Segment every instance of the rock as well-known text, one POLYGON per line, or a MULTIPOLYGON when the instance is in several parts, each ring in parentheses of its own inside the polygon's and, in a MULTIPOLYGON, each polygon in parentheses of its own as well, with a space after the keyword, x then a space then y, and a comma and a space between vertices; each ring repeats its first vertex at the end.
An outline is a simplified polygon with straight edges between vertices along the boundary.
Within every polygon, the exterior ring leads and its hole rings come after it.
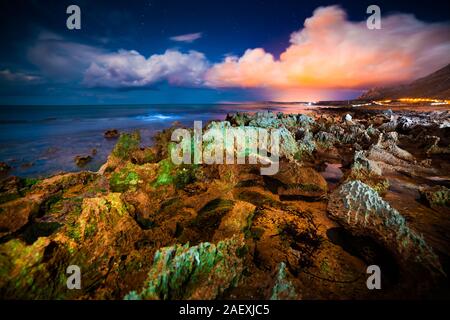
POLYGON ((91 155, 94 156, 96 155, 98 151, 96 150, 98 149, 94 148, 91 150, 91 155))
POLYGON ((382 171, 379 165, 374 161, 367 159, 365 151, 356 151, 354 157, 354 162, 349 172, 346 176, 345 181, 358 180, 368 185, 380 194, 384 194, 388 189, 390 185, 389 180, 382 176, 382 171))
POLYGON ((306 157, 311 156, 314 151, 315 151, 316 147, 315 141, 314 141, 312 132, 308 129, 304 129, 304 131, 302 135, 302 139, 298 142, 298 151, 295 155, 295 159, 299 160, 303 160, 306 157))
POLYGON ((381 133, 377 143, 371 146, 365 156, 369 159, 377 162, 381 162, 391 166, 400 167, 404 167, 405 170, 412 171, 417 171, 430 172, 433 170, 427 170, 427 168, 422 168, 416 164, 416 160, 414 156, 407 151, 402 149, 397 146, 398 136, 397 132, 390 132, 385 134, 381 133))
POLYGON ((104 133, 104 137, 108 139, 118 138, 119 136, 119 131, 116 129, 112 129, 110 130, 106 130, 104 133))
POLYGON ((21 181, 18 177, 12 176, 6 178, 2 180, 0 180, 0 204, 9 201, 19 198, 21 196, 20 192, 21 186, 22 185, 21 181))
POLYGON ((392 118, 394 114, 392 110, 391 109, 387 109, 389 110, 383 111, 383 115, 387 117, 388 119, 392 119, 392 118))
POLYGON ((11 168, 8 164, 4 162, 0 162, 0 176, 6 174, 10 171, 11 168))
POLYGON ((22 163, 20 166, 21 169, 28 169, 34 166, 34 162, 25 162, 27 163, 22 163))
POLYGON ((344 118, 345 121, 351 123, 352 121, 352 116, 350 114, 346 114, 344 118))
POLYGON ((234 207, 221 218, 220 224, 218 228, 215 232, 213 238, 214 242, 225 239, 230 238, 236 235, 240 236, 244 239, 244 233, 249 230, 251 226, 251 222, 256 206, 247 202, 242 201, 238 201, 234 203, 234 207))
POLYGON ((84 166, 91 161, 92 161, 93 158, 91 156, 87 155, 88 156, 76 156, 74 159, 75 162, 77 166, 82 167, 84 166))
POLYGON ((377 164, 377 163, 371 160, 367 159, 366 155, 364 151, 356 151, 354 157, 354 162, 352 168, 352 169, 359 170, 365 170, 372 174, 378 175, 382 175, 382 171, 380 167, 377 164))
POLYGON ((420 195, 433 209, 437 209, 444 207, 450 207, 450 189, 444 186, 436 186, 432 187, 423 187, 419 188, 420 195))
POLYGON ((429 141, 430 143, 426 150, 426 154, 428 155, 433 154, 450 154, 450 145, 443 147, 439 146, 439 141, 440 143, 441 138, 437 136, 431 136, 427 135, 426 137, 425 135, 425 139, 429 141))
POLYGON ((327 183, 323 176, 310 167, 303 167, 293 162, 282 162, 278 173, 267 179, 271 180, 276 179, 278 187, 276 191, 279 195, 288 196, 297 196, 303 198, 318 199, 326 194, 327 190, 327 183))
POLYGON ((47 290, 49 281, 57 281, 54 277, 49 279, 45 271, 45 252, 50 243, 49 239, 45 237, 41 237, 31 245, 28 245, 21 240, 17 239, 12 239, 5 243, 0 244, 0 289, 0 294, 3 299, 18 299, 22 300, 43 299, 48 299, 47 290))
POLYGON ((184 300, 197 299, 205 300, 214 299, 226 290, 235 286, 239 279, 243 270, 243 260, 238 256, 239 250, 243 245, 243 241, 233 238, 218 242, 217 245, 205 242, 193 247, 189 247, 189 244, 183 245, 176 244, 174 246, 162 248, 155 253, 152 269, 149 272, 145 287, 140 293, 133 291, 128 294, 124 299, 160 299, 165 300, 169 299, 174 300, 182 299, 184 300))
POLYGON ((328 204, 328 211, 332 218, 337 220, 340 224, 354 235, 371 237, 374 240, 383 245, 392 252, 401 266, 406 270, 411 270, 413 265, 417 267, 423 268, 434 275, 443 275, 442 267, 437 256, 427 244, 424 239, 409 228, 406 223, 405 218, 378 195, 378 193, 367 185, 359 181, 351 181, 342 185, 331 194, 328 204))
POLYGON ((397 126, 401 132, 407 132, 411 130, 416 124, 413 120, 407 117, 406 117, 403 116, 398 119, 397 126))
POLYGON ((119 159, 125 160, 129 159, 132 152, 138 150, 140 146, 141 137, 139 131, 135 131, 132 133, 122 133, 111 154, 119 159))
POLYGON ((398 125, 397 120, 394 119, 390 121, 382 124, 378 127, 378 129, 384 132, 390 132, 395 131, 398 125))
POLYGON ((276 274, 275 283, 272 289, 270 300, 298 300, 302 298, 298 295, 292 282, 293 281, 288 280, 286 266, 284 262, 281 262, 279 265, 278 270, 276 274))
POLYGON ((135 191, 140 181, 140 178, 137 172, 130 168, 124 167, 120 171, 112 173, 109 181, 110 189, 114 192, 123 192, 129 190, 135 191))
POLYGON ((301 115, 298 115, 297 120, 299 126, 305 128, 310 129, 311 127, 315 122, 315 120, 309 116, 303 114, 299 114, 301 115))
POLYGON ((314 137, 316 144, 318 144, 323 147, 328 148, 332 147, 337 141, 336 137, 331 133, 324 131, 319 131, 314 137))
POLYGON ((33 185, 25 197, 10 201, 0 205, 0 237, 13 233, 19 230, 34 219, 40 212, 41 208, 44 210, 46 202, 58 197, 62 191, 73 186, 86 183, 92 180, 97 175, 87 172, 82 172, 78 173, 71 173, 59 175, 43 180, 38 183, 33 185))
POLYGON ((1 205, 0 206, 0 237, 13 233, 17 231, 26 225, 32 218, 32 217, 37 215, 39 211, 42 202, 42 198, 38 197, 31 197, 29 198, 23 198, 12 201, 7 202, 1 205))
POLYGON ((298 156, 300 150, 298 145, 294 137, 290 131, 283 127, 279 129, 280 139, 280 143, 279 154, 280 158, 285 157, 290 160, 294 160, 295 157, 298 156))
POLYGON ((267 111, 263 112, 256 112, 251 118, 248 124, 250 126, 264 128, 279 128, 282 124, 282 122, 278 118, 276 114, 270 111, 267 111))
MULTIPOLYGON (((132 214, 134 209, 122 200, 119 193, 110 193, 105 196, 83 199, 82 207, 82 211, 76 223, 67 229, 68 236, 77 241, 81 241, 96 240, 96 245, 106 247, 108 243, 114 243, 114 238, 120 236, 117 231, 122 230, 129 232, 136 228, 134 222, 130 214, 132 214)), ((109 250, 108 247, 103 250, 109 250)))

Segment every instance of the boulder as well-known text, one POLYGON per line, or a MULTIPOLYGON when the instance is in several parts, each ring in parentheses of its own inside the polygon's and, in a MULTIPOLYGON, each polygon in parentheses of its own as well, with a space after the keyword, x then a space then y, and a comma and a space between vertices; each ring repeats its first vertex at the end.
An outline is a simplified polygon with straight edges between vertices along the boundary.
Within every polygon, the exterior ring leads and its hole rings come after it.
POLYGON ((32 217, 37 215, 39 211, 41 203, 43 202, 41 197, 30 197, 28 198, 23 198, 12 201, 7 202, 1 205, 0 206, 0 237, 13 233, 17 231, 23 227, 30 221, 32 217))
POLYGON ((191 248, 188 243, 184 245, 177 244, 173 246, 162 248, 155 253, 153 264, 149 272, 145 287, 140 293, 132 291, 124 298, 129 300, 143 299, 160 300, 195 299, 207 300, 214 299, 226 290, 236 286, 243 270, 243 262, 239 255, 239 249, 243 247, 244 243, 236 238, 231 238, 215 244, 205 242, 191 248))
POLYGON ((119 131, 116 129, 109 129, 111 130, 106 130, 104 133, 104 137, 108 139, 112 139, 120 137, 119 136, 119 131))
POLYGON ((409 228, 403 216, 380 197, 376 191, 360 181, 351 181, 342 185, 331 194, 328 204, 328 211, 332 218, 338 221, 342 226, 353 234, 359 236, 367 236, 384 246, 393 253, 400 265, 406 270, 410 269, 414 266, 424 268, 433 275, 444 275, 438 256, 432 250, 421 236, 409 228))
POLYGON ((79 155, 74 158, 74 160, 75 162, 78 167, 84 167, 87 163, 91 162, 93 158, 89 155, 85 156, 79 156, 79 155))
POLYGON ((6 174, 10 171, 11 168, 8 164, 4 162, 0 162, 0 176, 6 174))
POLYGON ((354 157, 354 162, 350 170, 346 176, 345 180, 348 181, 354 180, 358 180, 368 185, 380 194, 384 194, 388 189, 390 185, 389 180, 382 176, 382 171, 380 167, 377 162, 367 159, 365 151, 356 151, 354 157))
POLYGON ((237 236, 244 238, 245 232, 249 230, 251 226, 251 223, 256 206, 250 203, 242 201, 238 201, 234 203, 233 208, 224 215, 221 220, 218 228, 215 232, 213 237, 213 241, 217 241, 237 236))
POLYGON ((297 196, 303 198, 317 199, 325 195, 327 191, 327 183, 323 176, 313 169, 309 167, 303 167, 294 162, 282 162, 278 173, 267 179, 274 180, 277 182, 278 187, 276 191, 279 195, 288 196, 297 196))
POLYGON ((292 282, 288 278, 288 273, 286 269, 286 264, 283 262, 281 262, 278 267, 275 279, 275 283, 272 289, 270 300, 298 300, 302 297, 297 293, 295 288, 292 282))
POLYGON ((447 207, 450 208, 450 189, 444 186, 435 186, 431 187, 422 187, 418 189, 422 199, 426 201, 429 205, 431 207, 435 209, 439 209, 443 207, 447 207))

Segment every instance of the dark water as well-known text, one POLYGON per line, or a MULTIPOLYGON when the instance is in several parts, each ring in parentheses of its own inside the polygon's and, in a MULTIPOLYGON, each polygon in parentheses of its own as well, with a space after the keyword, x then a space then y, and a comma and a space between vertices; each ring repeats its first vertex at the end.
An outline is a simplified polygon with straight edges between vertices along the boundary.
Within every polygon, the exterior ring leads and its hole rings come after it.
POLYGON ((106 139, 102 136, 105 130, 114 128, 123 131, 141 130, 142 146, 150 145, 155 132, 171 125, 174 121, 178 121, 187 126, 192 126, 194 120, 206 122, 210 120, 223 120, 228 112, 273 110, 288 113, 299 113, 310 108, 304 105, 277 105, 261 103, 257 104, 228 105, 220 104, 196 105, 115 105, 75 106, 0 106, 0 161, 5 162, 13 168, 11 173, 24 177, 38 177, 47 176, 62 171, 79 171, 73 160, 76 155, 89 155, 94 147, 97 151, 92 162, 84 168, 88 170, 97 170, 104 162, 111 151, 116 141, 106 139))

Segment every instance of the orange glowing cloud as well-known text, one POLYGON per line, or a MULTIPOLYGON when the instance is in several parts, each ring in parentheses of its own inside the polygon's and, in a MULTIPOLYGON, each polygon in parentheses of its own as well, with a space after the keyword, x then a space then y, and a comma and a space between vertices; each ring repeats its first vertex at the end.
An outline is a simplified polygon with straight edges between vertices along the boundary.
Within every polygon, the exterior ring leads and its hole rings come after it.
POLYGON ((206 73, 206 84, 215 87, 232 87, 299 88, 340 88, 353 89, 404 82, 423 76, 449 63, 450 49, 450 26, 446 24, 421 22, 412 15, 398 14, 382 17, 382 30, 369 30, 366 25, 366 21, 358 22, 348 21, 345 11, 337 6, 316 8, 312 17, 305 20, 303 29, 291 34, 290 45, 277 59, 262 48, 248 49, 241 57, 229 56, 223 62, 213 65, 206 73))

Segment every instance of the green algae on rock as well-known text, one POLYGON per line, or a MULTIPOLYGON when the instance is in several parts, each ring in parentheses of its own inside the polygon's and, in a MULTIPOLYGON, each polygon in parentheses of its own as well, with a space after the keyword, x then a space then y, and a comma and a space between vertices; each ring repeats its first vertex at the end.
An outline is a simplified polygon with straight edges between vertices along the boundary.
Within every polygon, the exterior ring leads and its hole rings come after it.
POLYGON ((133 291, 128 294, 124 299, 213 299, 218 297, 228 288, 236 286, 243 269, 243 262, 238 255, 238 251, 243 245, 242 240, 232 238, 227 240, 221 241, 215 245, 207 242, 191 247, 187 244, 162 248, 155 253, 153 265, 148 275, 148 279, 144 288, 140 293, 133 291))
POLYGON ((141 136, 139 131, 136 131, 132 133, 122 133, 119 138, 119 139, 112 152, 113 155, 121 159, 127 159, 130 157, 130 153, 138 149, 140 145, 141 136))
POLYGON ((113 192, 123 192, 130 189, 135 191, 137 187, 140 180, 139 176, 136 172, 131 170, 127 170, 127 168, 124 168, 117 172, 112 173, 110 180, 110 187, 113 192))

